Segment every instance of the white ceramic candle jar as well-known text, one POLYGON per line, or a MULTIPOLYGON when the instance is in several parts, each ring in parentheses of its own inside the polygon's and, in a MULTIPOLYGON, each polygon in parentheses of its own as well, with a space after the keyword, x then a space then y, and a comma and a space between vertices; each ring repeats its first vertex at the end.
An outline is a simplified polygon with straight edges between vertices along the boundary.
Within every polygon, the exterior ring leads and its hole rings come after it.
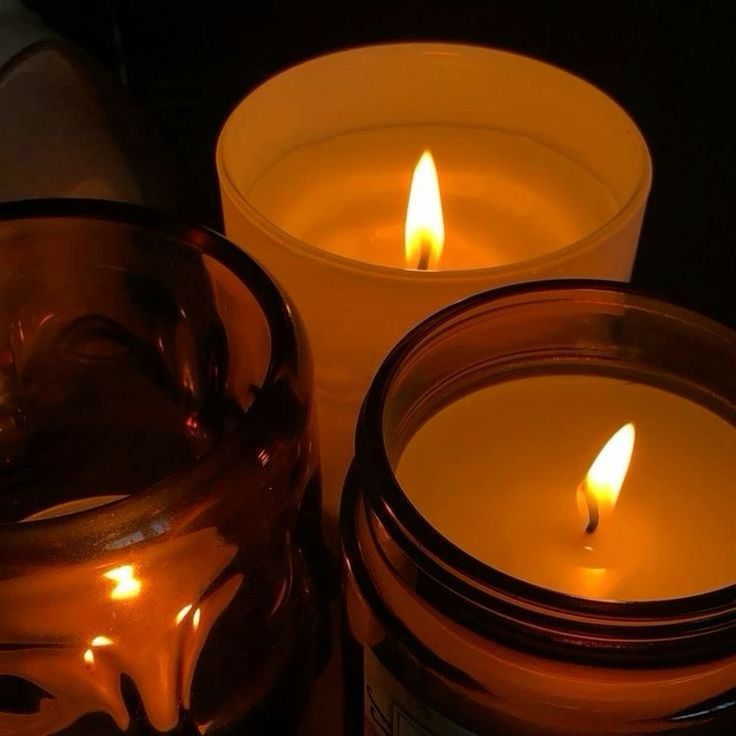
POLYGON ((420 43, 358 48, 315 59, 269 79, 241 102, 225 123, 216 151, 227 234, 269 269, 300 307, 313 348, 322 442, 325 510, 332 523, 352 447, 352 435, 359 404, 382 356, 409 327, 441 306, 488 287, 543 278, 580 276, 627 280, 630 275, 652 172, 646 146, 634 123, 616 103, 588 83, 555 67, 510 53, 478 47, 420 43), (404 256, 404 223, 412 169, 425 149, 435 155, 444 212, 445 244, 441 258, 423 272, 404 256))

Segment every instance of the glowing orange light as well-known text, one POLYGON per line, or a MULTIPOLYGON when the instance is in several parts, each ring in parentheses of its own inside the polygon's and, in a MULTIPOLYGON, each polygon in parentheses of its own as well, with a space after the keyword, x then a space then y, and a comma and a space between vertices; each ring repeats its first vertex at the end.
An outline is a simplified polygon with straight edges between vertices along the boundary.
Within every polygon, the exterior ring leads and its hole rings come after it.
POLYGON ((607 442, 596 458, 578 489, 579 506, 587 513, 588 520, 586 531, 591 534, 597 527, 601 516, 609 514, 615 507, 629 467, 635 440, 635 429, 633 423, 628 423, 619 429, 607 442))
POLYGON ((420 158, 414 170, 410 191, 405 224, 405 257, 407 266, 425 270, 439 262, 444 245, 445 233, 441 199, 437 172, 433 158, 429 151, 425 151, 420 158))
POLYGON ((83 653, 83 658, 86 664, 90 666, 94 665, 95 659, 92 649, 88 649, 83 653))
POLYGON ((177 614, 175 619, 176 625, 179 625, 186 617, 192 609, 192 604, 188 604, 181 609, 177 614))
POLYGON ((112 645, 113 641, 109 638, 105 636, 99 635, 101 636, 97 636, 91 640, 91 647, 106 647, 112 645))
POLYGON ((104 573, 104 577, 116 583, 115 586, 111 592, 110 595, 113 600, 120 600, 132 598, 139 595, 141 588, 141 582, 135 576, 134 568, 130 565, 124 565, 104 573))
POLYGON ((199 628, 201 617, 201 609, 197 608, 193 614, 192 625, 194 632, 199 628))

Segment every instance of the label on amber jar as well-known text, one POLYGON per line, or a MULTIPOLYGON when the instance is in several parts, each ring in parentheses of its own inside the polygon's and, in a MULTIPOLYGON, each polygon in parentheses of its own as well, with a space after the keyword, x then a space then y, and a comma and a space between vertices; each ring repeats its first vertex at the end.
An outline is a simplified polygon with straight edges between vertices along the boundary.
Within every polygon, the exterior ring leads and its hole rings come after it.
POLYGON ((471 732, 453 723, 433 710, 406 689, 379 661, 370 648, 364 647, 364 736, 477 736, 471 732))

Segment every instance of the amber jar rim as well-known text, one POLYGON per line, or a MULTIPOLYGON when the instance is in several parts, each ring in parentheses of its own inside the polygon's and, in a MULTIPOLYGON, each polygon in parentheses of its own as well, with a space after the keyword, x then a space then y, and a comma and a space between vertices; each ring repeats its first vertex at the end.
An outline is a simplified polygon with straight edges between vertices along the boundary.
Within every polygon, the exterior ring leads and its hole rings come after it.
MULTIPOLYGON (((97 220, 116 226, 126 226, 158 232, 162 238, 200 252, 224 266, 258 302, 269 329, 270 343, 269 357, 261 388, 267 388, 285 368, 296 371, 298 367, 298 344, 294 310, 286 301, 273 280, 255 260, 220 234, 204 226, 188 224, 171 215, 141 205, 100 199, 70 198, 40 198, 0 203, 0 222, 52 219, 97 220)), ((187 489, 186 479, 202 464, 217 464, 219 458, 231 451, 249 427, 247 419, 194 464, 185 465, 179 471, 116 501, 68 515, 25 523, 0 522, 0 548, 12 543, 31 544, 40 530, 63 543, 74 535, 85 535, 90 519, 100 515, 100 509, 112 517, 120 513, 136 514, 152 496, 173 488, 187 489)), ((256 412, 268 391, 257 392, 246 416, 256 412)))
POLYGON ((567 292, 620 295, 642 307, 666 311, 667 315, 736 345, 736 331, 692 311, 657 298, 632 287, 607 281, 570 279, 509 286, 477 294, 442 309, 412 329, 387 356, 375 376, 362 407, 356 433, 356 454, 343 497, 342 512, 343 548, 351 568, 376 609, 390 615, 362 561, 354 535, 358 499, 362 496, 366 509, 375 516, 416 573, 425 573, 445 589, 437 609, 479 634, 493 636, 493 627, 479 624, 478 613, 496 590, 507 598, 506 612, 514 610, 514 600, 542 609, 527 615, 532 625, 549 621, 549 612, 576 613, 589 620, 562 633, 560 640, 549 645, 517 638, 510 645, 536 653, 541 649, 554 658, 589 664, 593 662, 614 666, 651 667, 664 662, 689 662, 712 659, 736 648, 728 636, 736 627, 736 584, 679 598, 629 601, 599 600, 581 597, 546 588, 517 578, 483 563, 441 535, 416 509, 399 484, 391 466, 383 432, 384 410, 393 379, 416 348, 446 323, 472 309, 508 297, 567 292), (586 637, 606 636, 610 642, 620 639, 622 644, 601 652, 580 643, 586 637), (654 645, 649 635, 662 638, 654 645))
POLYGON ((627 219, 648 197, 653 177, 651 156, 645 139, 635 120, 620 103, 594 83, 556 64, 525 54, 506 49, 475 43, 428 39, 419 41, 389 41, 338 49, 310 57, 278 71, 263 80, 231 109, 222 126, 216 146, 216 162, 222 185, 233 198, 242 213, 287 250, 341 270, 361 272, 364 277, 376 279, 420 279, 425 283, 456 281, 479 282, 482 288, 490 272, 506 282, 521 279, 530 266, 540 266, 565 260, 592 248, 602 237, 615 233, 626 225, 627 219), (614 214, 590 232, 574 241, 552 251, 527 260, 500 266, 487 265, 479 267, 424 272, 367 262, 326 250, 315 243, 305 241, 293 235, 275 223, 255 206, 236 183, 225 159, 226 139, 242 106, 274 81, 317 65, 343 58, 349 64, 351 57, 369 52, 383 53, 393 51, 418 53, 437 52, 464 52, 514 57, 520 62, 547 68, 575 81, 605 98, 620 113, 630 126, 630 133, 636 138, 641 154, 641 168, 636 185, 614 214))

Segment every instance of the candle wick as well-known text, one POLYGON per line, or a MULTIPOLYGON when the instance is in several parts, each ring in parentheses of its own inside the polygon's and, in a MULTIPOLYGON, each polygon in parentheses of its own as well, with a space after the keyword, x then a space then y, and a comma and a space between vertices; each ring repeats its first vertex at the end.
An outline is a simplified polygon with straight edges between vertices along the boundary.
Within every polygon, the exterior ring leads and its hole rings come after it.
POLYGON ((588 522, 585 529, 585 533, 590 534, 595 532, 599 524, 600 517, 598 503, 594 495, 591 491, 586 480, 581 483, 580 490, 586 503, 588 514, 588 522))
POLYGON ((423 239, 420 246, 420 254, 417 269, 424 271, 428 270, 429 263, 431 252, 431 244, 427 239, 423 239))

